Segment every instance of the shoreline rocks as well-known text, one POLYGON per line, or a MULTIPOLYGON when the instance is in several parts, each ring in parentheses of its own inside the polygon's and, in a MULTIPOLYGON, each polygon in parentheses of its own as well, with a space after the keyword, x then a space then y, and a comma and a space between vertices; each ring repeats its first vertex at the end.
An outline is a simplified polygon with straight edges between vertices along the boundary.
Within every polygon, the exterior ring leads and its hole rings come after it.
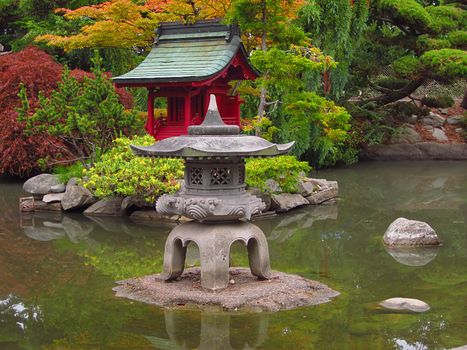
MULTIPOLYGON (((134 219, 170 221, 177 222, 185 221, 185 217, 162 215, 156 211, 155 205, 147 202, 143 199, 135 196, 121 197, 111 197, 98 200, 89 190, 78 184, 79 180, 75 178, 70 179, 66 185, 60 182, 56 175, 42 174, 27 180, 23 189, 34 196, 20 198, 20 211, 50 211, 81 212, 88 216, 130 216, 134 219)), ((302 206, 315 205, 334 204, 338 194, 338 185, 336 181, 328 181, 324 179, 318 179, 303 177, 298 184, 298 193, 283 193, 278 183, 272 179, 266 180, 266 190, 262 191, 257 188, 250 188, 246 190, 261 199, 265 205, 264 213, 283 213, 302 206)))

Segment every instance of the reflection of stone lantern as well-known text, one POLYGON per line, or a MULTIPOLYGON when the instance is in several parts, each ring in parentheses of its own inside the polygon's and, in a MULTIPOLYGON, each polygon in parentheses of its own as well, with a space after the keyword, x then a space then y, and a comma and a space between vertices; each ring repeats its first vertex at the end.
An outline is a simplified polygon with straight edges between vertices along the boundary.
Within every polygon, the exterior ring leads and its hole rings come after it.
POLYGON ((156 207, 159 212, 167 214, 180 214, 204 224, 194 222, 180 225, 173 230, 167 239, 164 260, 164 275, 167 280, 173 280, 183 273, 187 243, 193 241, 199 246, 201 261, 201 283, 204 288, 213 289, 225 288, 228 284, 229 252, 231 244, 238 240, 244 241, 248 248, 248 254, 252 273, 260 278, 268 278, 270 273, 268 248, 266 239, 262 231, 254 225, 237 220, 249 218, 264 209, 264 205, 260 199, 245 191, 245 157, 269 157, 287 153, 292 148, 293 142, 279 146, 259 137, 239 135, 239 126, 224 124, 217 109, 215 96, 211 95, 208 111, 202 125, 188 127, 188 135, 169 138, 147 147, 132 146, 133 152, 139 156, 185 158, 185 186, 174 195, 163 195, 157 202, 156 207))

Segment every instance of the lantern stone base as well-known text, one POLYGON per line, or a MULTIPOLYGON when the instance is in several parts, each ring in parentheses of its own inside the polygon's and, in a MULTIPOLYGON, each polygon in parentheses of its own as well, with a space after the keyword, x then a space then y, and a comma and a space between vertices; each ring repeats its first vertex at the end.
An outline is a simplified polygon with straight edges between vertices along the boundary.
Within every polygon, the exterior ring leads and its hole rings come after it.
POLYGON ((169 283, 165 282, 164 277, 159 274, 144 276, 139 278, 129 279, 117 282, 117 286, 112 289, 116 292, 116 296, 169 308, 199 308, 213 310, 256 312, 260 311, 273 312, 328 302, 339 294, 324 284, 298 276, 275 271, 271 271, 271 276, 269 280, 259 280, 251 274, 249 268, 229 268, 230 279, 235 283, 230 283, 224 290, 212 291, 202 288, 200 280, 202 271, 198 268, 188 268, 176 281, 169 283))
POLYGON ((194 222, 188 222, 175 227, 168 236, 165 246, 163 273, 161 277, 167 281, 172 281, 182 275, 184 269, 187 246, 189 242, 193 242, 199 247, 201 268, 201 286, 207 289, 214 290, 226 288, 229 283, 230 246, 236 241, 243 241, 247 247, 250 269, 252 274, 260 279, 269 279, 271 275, 267 239, 260 228, 248 222, 219 223, 215 224, 205 224, 194 222))

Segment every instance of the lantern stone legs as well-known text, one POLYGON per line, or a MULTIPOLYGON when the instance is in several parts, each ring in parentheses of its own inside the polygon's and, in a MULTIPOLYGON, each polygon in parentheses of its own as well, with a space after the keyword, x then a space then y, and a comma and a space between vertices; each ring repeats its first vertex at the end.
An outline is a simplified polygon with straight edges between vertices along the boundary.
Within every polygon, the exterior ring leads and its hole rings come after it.
POLYGON ((267 240, 261 229, 254 225, 246 222, 218 223, 211 224, 191 222, 179 225, 172 230, 166 241, 164 256, 163 277, 166 281, 174 280, 183 273, 188 242, 194 242, 198 247, 200 253, 201 275, 201 284, 203 288, 214 290, 226 288, 229 283, 229 265, 230 249, 233 242, 238 241, 243 241, 247 247, 250 268, 252 273, 260 279, 269 279, 271 275, 267 240))

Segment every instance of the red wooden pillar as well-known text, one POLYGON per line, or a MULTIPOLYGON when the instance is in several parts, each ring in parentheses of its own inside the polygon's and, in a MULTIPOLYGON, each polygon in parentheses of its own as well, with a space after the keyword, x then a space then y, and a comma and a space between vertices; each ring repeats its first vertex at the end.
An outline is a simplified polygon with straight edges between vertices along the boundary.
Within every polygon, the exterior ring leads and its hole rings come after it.
POLYGON ((191 124, 192 115, 191 110, 191 94, 189 93, 187 93, 184 98, 184 131, 186 135, 187 133, 188 126, 192 125, 191 124))
POLYGON ((155 99, 154 93, 154 89, 152 88, 148 88, 148 103, 147 107, 148 111, 148 116, 145 128, 150 135, 154 136, 155 132, 154 127, 154 97, 155 99))

